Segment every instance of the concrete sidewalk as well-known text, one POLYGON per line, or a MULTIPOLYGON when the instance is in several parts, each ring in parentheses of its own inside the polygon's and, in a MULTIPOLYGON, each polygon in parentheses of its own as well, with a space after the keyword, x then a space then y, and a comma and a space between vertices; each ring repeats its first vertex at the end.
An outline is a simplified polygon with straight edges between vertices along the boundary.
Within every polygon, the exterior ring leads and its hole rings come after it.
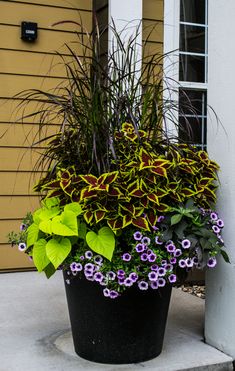
POLYGON ((233 370, 232 359, 221 352, 203 342, 203 329, 204 301, 178 289, 173 290, 164 345, 162 354, 153 360, 139 364, 123 365, 106 365, 93 363, 82 359, 74 353, 72 342, 62 274, 58 272, 49 280, 42 274, 35 272, 27 272, 23 273, 0 274, 0 361, 0 371, 75 371, 79 370, 102 371, 146 370, 153 371, 199 370, 220 371, 233 370))

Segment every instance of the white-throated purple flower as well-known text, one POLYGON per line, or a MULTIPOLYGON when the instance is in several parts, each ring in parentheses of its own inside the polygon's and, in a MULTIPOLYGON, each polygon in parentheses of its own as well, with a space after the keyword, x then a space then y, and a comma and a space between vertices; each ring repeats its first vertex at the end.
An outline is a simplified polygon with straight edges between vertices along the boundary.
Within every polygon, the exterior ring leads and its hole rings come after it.
POLYGON ((102 273, 100 272, 96 272, 94 275, 94 280, 98 282, 101 282, 102 281, 104 277, 102 273))
POLYGON ((104 276, 103 279, 99 282, 101 286, 107 286, 108 282, 108 281, 104 276))
POLYGON ((81 263, 76 263, 76 271, 82 271, 83 267, 81 263))
POLYGON ((138 283, 138 286, 140 290, 147 290, 148 288, 148 283, 147 282, 142 280, 143 281, 139 281, 138 283))
POLYGON ((173 253, 176 249, 175 245, 173 244, 168 244, 166 247, 166 248, 169 253, 173 253))
POLYGON ((119 277, 118 280, 119 285, 123 285, 125 280, 125 277, 119 277))
POLYGON ((168 279, 170 283, 175 283, 177 279, 176 275, 174 274, 170 274, 172 275, 169 275, 168 279))
POLYGON ((166 264, 164 268, 168 271, 172 271, 173 269, 173 265, 168 263, 169 264, 166 264))
POLYGON ((149 237, 145 236, 144 236, 141 241, 142 243, 148 246, 148 244, 149 246, 151 241, 149 237))
POLYGON ((132 272, 129 274, 129 278, 134 282, 136 282, 138 278, 138 274, 134 272, 132 272))
POLYGON ((86 263, 88 264, 85 264, 84 269, 86 271, 93 271, 94 269, 94 264, 90 263, 86 263))
POLYGON ((161 265, 164 266, 167 264, 167 260, 166 259, 162 259, 164 260, 161 260, 161 265))
POLYGON ((92 275, 85 275, 86 279, 89 281, 94 281, 94 276, 92 275))
POLYGON ((160 223, 166 218, 163 216, 159 216, 157 220, 158 223, 160 223))
POLYGON ((166 273, 166 269, 163 267, 159 267, 158 272, 159 277, 165 276, 166 273))
POLYGON ((152 253, 149 255, 148 256, 148 261, 153 263, 154 262, 155 262, 157 257, 156 254, 152 253))
POLYGON ((174 252, 174 257, 178 257, 182 255, 182 250, 180 249, 176 249, 174 252))
POLYGON ((118 297, 119 296, 118 292, 114 290, 110 290, 109 297, 112 299, 114 299, 118 297))
POLYGON ((158 278, 157 284, 158 282, 158 287, 164 287, 166 283, 166 280, 164 278, 160 277, 161 278, 158 278))
POLYGON ((217 261, 215 257, 210 257, 207 262, 207 266, 211 268, 215 267, 217 263, 217 261))
POLYGON ((164 242, 160 241, 160 237, 158 236, 156 236, 155 239, 155 243, 159 245, 162 245, 163 243, 164 242))
POLYGON ((83 256, 84 255, 80 256, 80 260, 82 261, 86 258, 83 256))
POLYGON ((133 285, 133 281, 128 277, 124 280, 124 286, 129 287, 133 285))
POLYGON ((106 275, 107 279, 108 279, 112 281, 115 280, 116 275, 113 271, 109 271, 109 273, 108 271, 106 275))
POLYGON ((211 220, 215 221, 219 218, 218 217, 217 213, 213 212, 210 214, 210 216, 211 220))
POLYGON ((196 265, 200 262, 199 261, 198 257, 194 256, 192 259, 194 265, 196 265))
POLYGON ((189 267, 193 267, 194 263, 193 260, 188 257, 188 258, 185 259, 186 266, 189 267))
POLYGON ((157 264, 153 264, 151 267, 152 272, 153 271, 156 271, 157 272, 159 268, 157 264))
POLYGON ((132 256, 128 253, 124 253, 122 256, 122 260, 128 262, 131 260, 132 256))
POLYGON ((179 267, 184 268, 186 267, 186 263, 184 259, 180 259, 178 263, 179 267))
POLYGON ((27 225, 23 223, 20 225, 20 231, 25 231, 27 229, 27 225))
POLYGON ((133 236, 136 241, 140 241, 142 238, 142 233, 138 231, 136 231, 133 236))
POLYGON ((100 255, 96 255, 94 258, 94 262, 99 265, 101 265, 103 261, 103 259, 100 255))
POLYGON ((91 259, 93 257, 93 253, 92 252, 88 250, 88 251, 85 252, 85 256, 87 259, 91 259))
POLYGON ((160 229, 158 227, 154 226, 152 226, 152 228, 154 231, 158 231, 160 229))
POLYGON ((150 281, 157 281, 158 277, 158 273, 153 271, 152 271, 148 273, 148 277, 150 281))
POLYGON ((104 288, 106 289, 103 289, 103 294, 105 297, 109 297, 110 295, 110 290, 108 288, 104 288))
POLYGON ((213 225, 212 228, 214 233, 216 234, 220 233, 220 229, 217 225, 213 225))
POLYGON ((142 261, 147 261, 148 260, 148 256, 147 253, 142 253, 140 257, 142 261))
POLYGON ((70 264, 70 268, 72 272, 78 271, 77 270, 77 264, 78 263, 74 262, 70 264))
POLYGON ((135 250, 139 253, 143 252, 146 248, 144 244, 140 243, 138 243, 135 248, 135 250))
POLYGON ((26 250, 27 249, 27 245, 23 242, 20 242, 18 245, 18 250, 22 252, 26 250))
POLYGON ((153 289, 158 289, 158 282, 156 281, 151 281, 150 283, 150 287, 153 289))
POLYGON ((218 224, 216 225, 220 228, 223 228, 224 227, 224 223, 222 219, 218 219, 216 223, 218 224))
POLYGON ((181 244, 183 249, 186 249, 190 248, 191 244, 190 240, 186 239, 185 239, 183 240, 182 240, 181 244))
POLYGON ((177 260, 175 257, 171 257, 173 258, 170 258, 170 263, 172 264, 176 264, 177 260))

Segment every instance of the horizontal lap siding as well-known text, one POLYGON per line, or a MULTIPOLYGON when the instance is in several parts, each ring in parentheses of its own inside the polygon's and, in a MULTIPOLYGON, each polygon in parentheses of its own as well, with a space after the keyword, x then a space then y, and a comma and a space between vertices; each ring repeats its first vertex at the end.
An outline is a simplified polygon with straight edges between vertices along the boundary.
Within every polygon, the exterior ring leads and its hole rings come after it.
MULTIPOLYGON (((16 248, 10 248, 7 244, 6 234, 12 230, 18 230, 22 217, 30 210, 34 210, 38 205, 38 198, 32 191, 33 186, 40 176, 40 172, 32 170, 39 157, 40 147, 33 150, 28 149, 37 135, 39 127, 38 122, 29 116, 22 125, 22 109, 18 107, 22 100, 13 96, 25 89, 33 88, 47 90, 53 89, 60 83, 66 84, 65 70, 61 63, 61 58, 55 53, 58 51, 63 54, 65 59, 69 60, 69 53, 64 43, 71 43, 79 56, 82 52, 78 36, 82 35, 81 22, 85 30, 90 31, 92 23, 92 0, 44 0, 0 1, 0 133, 0 269, 4 270, 31 267, 32 264, 25 255, 18 252, 16 248), (32 43, 22 42, 21 37, 21 21, 38 22, 38 39, 32 43), (66 20, 79 23, 68 23, 54 24, 66 20)), ((40 138, 59 129, 52 117, 46 133, 42 130, 40 138)), ((37 101, 32 101, 25 109, 24 114, 32 113, 39 107, 37 101)))

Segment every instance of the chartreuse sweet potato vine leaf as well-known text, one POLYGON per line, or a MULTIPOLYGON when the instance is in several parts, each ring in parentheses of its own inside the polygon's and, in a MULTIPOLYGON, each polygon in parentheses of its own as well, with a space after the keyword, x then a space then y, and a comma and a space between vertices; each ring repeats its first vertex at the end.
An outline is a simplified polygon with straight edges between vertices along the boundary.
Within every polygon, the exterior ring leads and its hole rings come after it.
POLYGON ((35 242, 33 250, 33 260, 36 267, 39 272, 42 272, 45 268, 50 262, 50 261, 46 253, 46 247, 47 241, 44 239, 40 239, 36 242, 35 242))
POLYGON ((86 241, 88 245, 92 250, 106 258, 111 261, 112 259, 113 253, 115 246, 115 238, 114 234, 110 228, 108 227, 102 227, 98 232, 98 234, 92 231, 89 231, 86 235, 86 241))
POLYGON ((61 265, 71 251, 71 243, 69 239, 64 237, 60 239, 53 238, 48 241, 46 245, 46 254, 49 259, 55 268, 55 269, 59 268, 60 263, 61 265))
POLYGON ((61 213, 61 215, 56 217, 52 219, 51 223, 51 227, 52 233, 53 233, 60 236, 77 236, 78 234, 78 229, 77 218, 74 212, 68 210, 61 213))
POLYGON ((28 247, 33 246, 38 239, 39 229, 38 224, 34 223, 30 225, 27 230, 27 245, 28 247))

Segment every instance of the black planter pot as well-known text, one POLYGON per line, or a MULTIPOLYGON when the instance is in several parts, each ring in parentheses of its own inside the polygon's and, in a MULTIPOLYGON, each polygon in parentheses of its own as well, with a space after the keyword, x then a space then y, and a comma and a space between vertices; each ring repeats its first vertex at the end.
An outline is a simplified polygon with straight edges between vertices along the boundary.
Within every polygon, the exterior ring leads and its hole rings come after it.
MULTIPOLYGON (((130 288, 121 296, 115 299, 106 298, 103 295, 101 286, 95 282, 91 282, 83 278, 73 277, 70 284, 65 283, 69 311, 75 350, 78 355, 88 360, 96 362, 113 364, 134 363, 146 361, 156 357, 161 353, 172 287, 169 285, 163 288, 157 290, 149 289, 143 292, 134 286, 130 288)), ((64 279, 69 278, 64 272, 64 279)))

